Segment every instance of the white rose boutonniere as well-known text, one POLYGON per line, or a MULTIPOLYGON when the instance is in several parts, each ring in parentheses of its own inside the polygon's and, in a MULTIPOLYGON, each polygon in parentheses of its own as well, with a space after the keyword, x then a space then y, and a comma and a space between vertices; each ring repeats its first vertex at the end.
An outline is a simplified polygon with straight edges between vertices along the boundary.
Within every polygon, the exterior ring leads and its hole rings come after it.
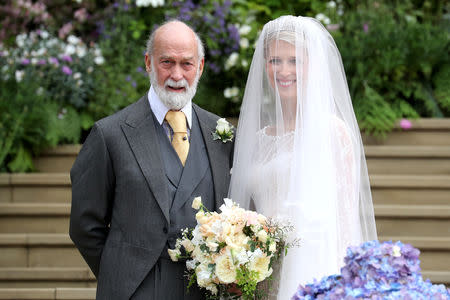
POLYGON ((216 140, 220 139, 223 143, 230 141, 234 138, 233 132, 233 128, 235 128, 224 118, 219 118, 221 119, 217 120, 217 124, 215 132, 211 133, 213 134, 213 139, 216 140))

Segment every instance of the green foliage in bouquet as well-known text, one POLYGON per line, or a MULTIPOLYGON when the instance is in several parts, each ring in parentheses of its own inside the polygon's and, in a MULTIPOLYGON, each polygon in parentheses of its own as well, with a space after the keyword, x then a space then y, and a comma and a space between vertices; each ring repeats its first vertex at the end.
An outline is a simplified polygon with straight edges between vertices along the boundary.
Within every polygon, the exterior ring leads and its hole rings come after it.
POLYGON ((354 10, 346 12, 338 31, 334 32, 336 43, 341 53, 346 72, 349 87, 354 103, 354 107, 361 129, 372 135, 383 135, 394 127, 396 121, 401 118, 436 117, 446 117, 450 116, 448 108, 448 92, 449 80, 447 76, 450 62, 448 54, 450 49, 448 26, 424 18, 421 11, 417 10, 410 4, 406 3, 394 5, 386 5, 381 2, 372 2, 367 5, 358 5, 354 10))

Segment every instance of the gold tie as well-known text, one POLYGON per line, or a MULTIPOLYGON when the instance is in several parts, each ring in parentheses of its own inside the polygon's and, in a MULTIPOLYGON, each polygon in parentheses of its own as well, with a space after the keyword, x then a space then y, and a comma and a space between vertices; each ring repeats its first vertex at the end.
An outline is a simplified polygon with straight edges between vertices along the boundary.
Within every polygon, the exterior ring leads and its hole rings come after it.
POLYGON ((183 166, 184 166, 188 155, 189 149, 189 142, 187 132, 186 119, 185 114, 181 111, 173 111, 169 110, 166 115, 165 118, 171 127, 173 131, 172 141, 172 145, 179 157, 183 166))

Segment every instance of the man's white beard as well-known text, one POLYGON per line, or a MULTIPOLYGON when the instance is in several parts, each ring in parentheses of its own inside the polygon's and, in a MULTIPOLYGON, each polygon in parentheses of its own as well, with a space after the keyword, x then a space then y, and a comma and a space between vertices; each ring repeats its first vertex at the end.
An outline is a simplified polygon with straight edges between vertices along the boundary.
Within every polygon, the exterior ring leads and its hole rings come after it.
POLYGON ((159 86, 158 81, 157 75, 154 67, 152 62, 152 69, 150 73, 150 82, 156 93, 165 106, 171 110, 181 110, 188 102, 192 100, 196 93, 197 86, 200 76, 199 68, 197 69, 197 73, 193 83, 190 87, 188 83, 184 78, 177 82, 169 78, 164 83, 163 87, 159 86), (177 87, 181 87, 185 88, 185 92, 172 92, 165 89, 168 86, 177 87))

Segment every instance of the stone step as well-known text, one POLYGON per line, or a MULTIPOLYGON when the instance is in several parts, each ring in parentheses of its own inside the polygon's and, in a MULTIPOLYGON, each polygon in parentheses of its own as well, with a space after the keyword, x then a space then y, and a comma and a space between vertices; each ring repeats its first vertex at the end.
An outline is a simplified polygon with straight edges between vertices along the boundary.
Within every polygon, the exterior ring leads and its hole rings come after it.
POLYGON ((70 203, 0 203, 0 233, 67 233, 69 228, 70 203))
POLYGON ((17 300, 17 299, 36 300, 95 300, 96 294, 96 288, 0 288, 0 299, 17 300))
POLYGON ((52 173, 69 172, 81 148, 81 145, 62 145, 57 147, 46 150, 37 157, 33 159, 34 167, 40 172, 52 173))
POLYGON ((412 121, 412 128, 406 130, 402 130, 397 127, 394 131, 390 133, 384 138, 377 138, 365 135, 365 134, 362 135, 364 144, 367 145, 413 145, 411 146, 421 145, 425 146, 430 145, 450 146, 450 118, 444 119, 421 119, 412 121))
POLYGON ((450 205, 381 205, 379 204, 374 206, 377 229, 379 236, 411 236, 418 237, 422 236, 429 237, 450 237, 450 205))
POLYGON ((0 203, 4 203, 39 202, 71 202, 71 186, 69 173, 18 173, 12 174, 2 173, 0 176, 0 203))
POLYGON ((388 204, 411 205, 420 205, 424 204, 437 205, 450 205, 450 175, 370 175, 371 188, 374 204, 388 204))
POLYGON ((423 175, 450 175, 450 146, 380 146, 366 145, 365 152, 369 174, 390 175, 388 174, 423 175))
MULTIPOLYGON (((0 251, 2 254, 0 257, 0 267, 20 267, 24 268, 47 267, 88 267, 67 234, 0 234, 0 251)), ((450 237, 438 237, 384 236, 379 236, 380 241, 396 241, 400 240, 404 243, 408 243, 421 250, 421 264, 423 268, 431 270, 445 270, 450 271, 450 237)))
POLYGON ((67 233, 61 234, 0 234, 0 251, 3 255, 0 255, 0 267, 88 267, 70 239, 67 233))
POLYGON ((96 287, 95 277, 89 269, 89 268, 76 267, 68 268, 70 267, 56 268, 43 268, 45 267, 33 268, 12 267, 8 268, 0 268, 0 288, 47 288, 70 287, 87 287, 91 288, 96 287))

